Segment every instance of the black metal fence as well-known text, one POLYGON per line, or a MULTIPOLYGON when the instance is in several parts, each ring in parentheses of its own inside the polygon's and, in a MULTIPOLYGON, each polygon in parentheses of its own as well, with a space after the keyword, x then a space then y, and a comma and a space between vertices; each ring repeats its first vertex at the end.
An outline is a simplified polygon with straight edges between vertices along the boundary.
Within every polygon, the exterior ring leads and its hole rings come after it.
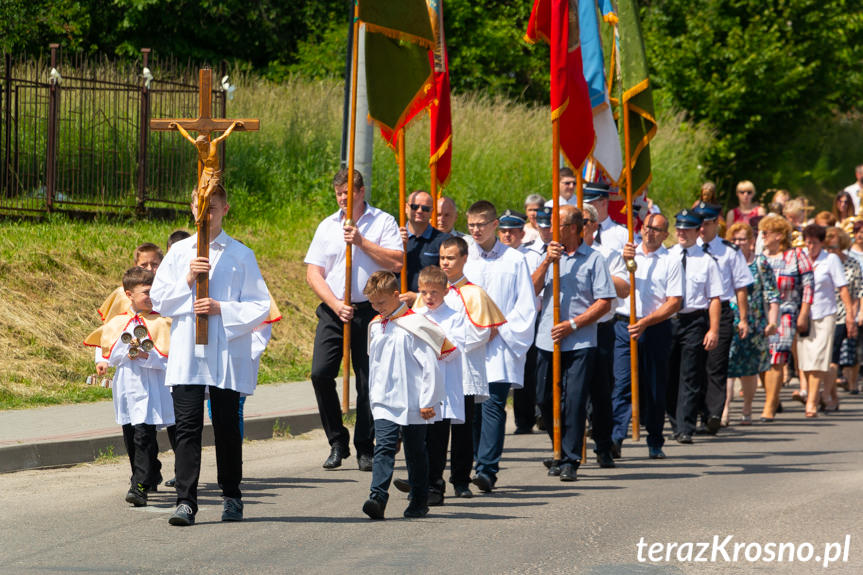
MULTIPOLYGON (((0 212, 104 212, 133 211, 142 215, 155 208, 185 209, 195 184, 196 154, 192 146, 176 133, 149 131, 149 118, 195 118, 198 113, 197 70, 168 59, 159 60, 146 48, 135 62, 92 61, 75 53, 66 57, 55 43, 50 46, 50 57, 31 59, 5 54, 0 79, 0 212)), ((213 93, 213 117, 226 117, 226 94, 216 80, 213 93)))

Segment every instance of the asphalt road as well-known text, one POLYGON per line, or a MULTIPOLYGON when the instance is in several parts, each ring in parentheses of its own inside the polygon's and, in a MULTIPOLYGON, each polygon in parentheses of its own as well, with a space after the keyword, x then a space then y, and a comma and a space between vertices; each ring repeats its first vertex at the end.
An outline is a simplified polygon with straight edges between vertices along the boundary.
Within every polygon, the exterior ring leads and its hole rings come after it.
MULTIPOLYGON (((126 458, 107 463, 0 475, 0 573, 334 573, 577 573, 600 574, 702 573, 863 573, 863 451, 861 447, 863 400, 845 395, 840 413, 806 422, 800 405, 784 402, 788 409, 775 423, 723 429, 716 438, 697 437, 694 445, 666 444, 667 460, 648 460, 646 444, 626 443, 617 469, 600 470, 591 459, 579 471, 579 481, 567 484, 547 476, 540 460, 548 454, 548 440, 544 434, 508 436, 497 491, 467 500, 450 498, 423 520, 404 520, 401 514, 408 501, 392 488, 385 522, 372 522, 361 512, 371 475, 357 470, 354 456, 340 470, 326 471, 319 466, 329 451, 320 430, 292 439, 251 442, 245 445, 244 523, 220 523, 221 501, 216 485, 213 448, 205 448, 198 524, 189 528, 170 527, 166 522, 175 502, 166 489, 150 498, 150 506, 134 510, 123 501, 129 473, 126 458), (763 561, 786 542, 782 563, 763 561), (827 556, 837 559, 824 568, 827 556), (734 544, 741 544, 735 561, 734 544)), ((167 453, 162 459, 169 470, 173 460, 167 453)))

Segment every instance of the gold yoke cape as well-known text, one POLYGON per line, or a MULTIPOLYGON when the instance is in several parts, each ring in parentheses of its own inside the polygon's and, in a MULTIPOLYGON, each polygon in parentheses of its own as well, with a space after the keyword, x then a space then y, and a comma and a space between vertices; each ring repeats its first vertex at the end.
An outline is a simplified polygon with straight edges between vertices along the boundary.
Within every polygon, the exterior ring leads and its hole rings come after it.
POLYGON ((506 319, 495 303, 481 287, 471 283, 465 277, 450 286, 460 297, 464 305, 467 316, 472 324, 480 328, 486 328, 495 327, 506 323, 506 319))
POLYGON ((140 318, 148 331, 148 338, 154 342, 154 350, 164 357, 168 356, 169 348, 171 319, 163 317, 155 312, 136 315, 128 311, 114 316, 86 337, 83 344, 92 347, 101 347, 102 355, 106 359, 110 357, 113 348, 119 340, 121 335, 136 318, 140 318))

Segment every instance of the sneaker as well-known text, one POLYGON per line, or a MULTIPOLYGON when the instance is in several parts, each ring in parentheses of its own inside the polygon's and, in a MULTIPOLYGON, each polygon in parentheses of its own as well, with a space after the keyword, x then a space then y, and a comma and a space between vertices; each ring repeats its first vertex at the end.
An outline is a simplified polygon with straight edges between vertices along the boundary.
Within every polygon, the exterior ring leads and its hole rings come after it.
POLYGON ((176 482, 176 478, 172 476, 172 478, 164 482, 164 486, 169 487, 175 487, 176 482))
POLYGON ((410 493, 410 484, 408 480, 400 478, 393 479, 393 486, 398 490, 405 493, 410 493))
POLYGON ((380 520, 384 519, 384 514, 386 505, 381 501, 372 497, 371 497, 365 501, 362 508, 363 512, 369 517, 374 520, 380 520))
POLYGON ((194 524, 195 520, 195 516, 190 506, 186 504, 179 504, 174 512, 169 519, 169 524, 176 526, 190 526, 194 524))
POLYGON ((223 505, 223 511, 221 519, 223 521, 243 521, 243 510, 244 506, 240 498, 233 498, 225 497, 223 505))
POLYGON ((125 497, 125 501, 131 504, 135 507, 142 507, 147 505, 147 489, 142 484, 138 483, 138 484, 130 488, 125 497))

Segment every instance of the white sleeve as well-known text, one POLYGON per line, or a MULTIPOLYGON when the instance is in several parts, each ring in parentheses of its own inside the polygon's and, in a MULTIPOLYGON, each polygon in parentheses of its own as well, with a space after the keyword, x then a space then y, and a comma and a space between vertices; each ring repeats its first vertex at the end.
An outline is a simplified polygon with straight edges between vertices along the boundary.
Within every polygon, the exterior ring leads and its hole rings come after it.
POLYGON ((421 373, 421 384, 419 392, 419 408, 423 409, 431 407, 436 407, 443 401, 445 393, 443 379, 443 375, 437 355, 430 345, 420 341, 412 336, 414 348, 413 354, 421 373))
POLYGON ((386 221, 384 222, 383 227, 378 245, 382 248, 392 250, 403 251, 404 247, 396 220, 389 214, 381 213, 381 217, 385 217, 386 221))
POLYGON ((270 296, 265 282, 261 274, 253 254, 249 252, 242 260, 243 272, 243 284, 241 288, 239 301, 220 301, 222 321, 227 341, 229 341, 250 333, 267 318, 270 308, 270 296))
POLYGON ((828 256, 830 260, 829 272, 834 285, 837 290, 842 287, 847 285, 847 281, 842 263, 836 255, 831 253, 828 256))
POLYGON ((167 255, 157 271, 150 293, 154 311, 165 317, 174 317, 193 313, 193 291, 186 281, 187 269, 189 263, 184 263, 177 257, 172 257, 179 252, 170 251, 167 255))
POLYGON ((100 346, 96 346, 94 351, 95 361, 96 365, 97 364, 109 361, 102 355, 102 349, 100 346))
POLYGON ((506 322, 498 328, 499 334, 512 352, 517 356, 522 356, 529 348, 533 342, 535 335, 536 303, 532 282, 527 263, 522 256, 517 264, 516 285, 512 287, 516 292, 516 302, 506 314, 506 322))
POLYGON ((721 273, 717 262, 708 256, 704 256, 707 258, 707 275, 708 291, 707 295, 709 299, 720 297, 721 298, 724 292, 724 291, 721 279, 721 273))
POLYGON ((745 258, 741 252, 729 247, 728 249, 732 250, 733 254, 731 259, 732 263, 732 277, 733 289, 736 290, 746 287, 754 283, 754 279, 745 258))
POLYGON ((666 279, 666 290, 665 297, 683 297, 683 279, 681 262, 675 258, 668 256, 664 256, 669 259, 666 263, 667 267, 666 270, 667 274, 666 279))
POLYGON ((269 342, 272 332, 272 323, 265 323, 255 329, 252 333, 252 359, 255 361, 259 361, 269 342))

